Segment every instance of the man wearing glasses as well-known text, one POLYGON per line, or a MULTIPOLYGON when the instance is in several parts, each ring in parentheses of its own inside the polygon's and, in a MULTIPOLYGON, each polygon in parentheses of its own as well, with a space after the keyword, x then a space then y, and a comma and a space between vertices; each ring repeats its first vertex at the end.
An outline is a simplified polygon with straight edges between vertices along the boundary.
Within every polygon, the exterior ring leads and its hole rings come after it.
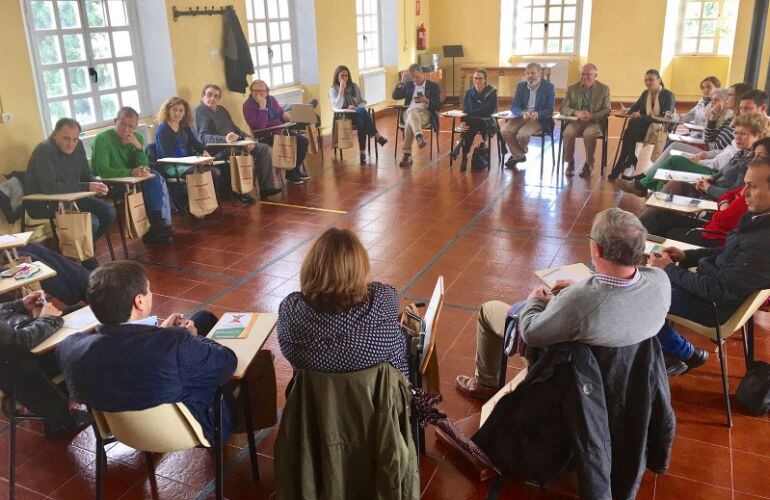
POLYGON ((584 178, 589 177, 594 165, 596 140, 601 137, 603 128, 611 109, 610 96, 610 90, 608 86, 597 81, 597 67, 591 63, 587 63, 582 68, 579 82, 569 86, 559 112, 563 116, 576 117, 576 121, 566 122, 562 135, 564 142, 564 157, 568 164, 565 174, 570 177, 574 175, 574 154, 576 138, 582 137, 585 148, 585 162, 579 175, 584 178))

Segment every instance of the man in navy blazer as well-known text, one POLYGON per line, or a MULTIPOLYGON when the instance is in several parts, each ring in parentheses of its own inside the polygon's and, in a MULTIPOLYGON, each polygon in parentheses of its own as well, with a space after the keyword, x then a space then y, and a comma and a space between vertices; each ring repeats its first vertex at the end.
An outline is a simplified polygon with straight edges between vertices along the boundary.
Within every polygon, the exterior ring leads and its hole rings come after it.
POLYGON ((552 126, 552 117, 555 99, 555 89, 552 83, 542 79, 543 69, 540 64, 533 62, 526 65, 526 80, 521 82, 517 85, 511 108, 513 118, 509 120, 502 126, 501 131, 503 138, 511 153, 511 158, 505 163, 508 168, 515 168, 515 164, 526 160, 525 155, 528 149, 528 145, 531 135, 550 130, 552 126))
POLYGON ((426 144, 421 130, 429 124, 433 125, 436 132, 438 132, 438 111, 441 107, 440 88, 438 84, 427 79, 423 73, 420 64, 411 64, 407 72, 402 73, 401 80, 394 89, 391 97, 396 100, 404 99, 404 103, 407 108, 403 113, 404 123, 403 157, 398 166, 407 167, 412 165, 411 153, 413 140, 417 140, 420 149, 424 148, 426 144), (412 79, 407 81, 409 75, 412 79))
MULTIPOLYGON (((141 410, 168 403, 183 403, 201 425, 208 440, 214 440, 214 413, 215 391, 229 382, 237 366, 237 358, 232 350, 205 336, 218 320, 211 312, 200 311, 187 320, 179 314, 173 314, 160 324, 151 314, 153 297, 144 267, 135 261, 115 261, 100 267, 91 274, 87 291, 88 302, 100 324, 95 333, 81 333, 70 336, 58 346, 57 353, 70 393, 74 399, 102 411, 118 412, 141 410)), ((233 430, 233 412, 229 402, 224 408, 222 427, 224 437, 233 430)), ((250 378, 251 366, 245 377, 250 378)), ((226 394, 227 401, 233 400, 226 394)))

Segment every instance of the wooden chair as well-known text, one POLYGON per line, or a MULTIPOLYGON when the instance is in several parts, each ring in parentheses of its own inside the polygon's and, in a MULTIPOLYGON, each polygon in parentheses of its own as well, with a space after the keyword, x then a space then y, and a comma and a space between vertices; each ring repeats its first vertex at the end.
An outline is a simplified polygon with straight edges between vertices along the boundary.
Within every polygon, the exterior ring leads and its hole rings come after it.
MULTIPOLYGON (((497 129, 493 130, 489 130, 486 135, 487 156, 487 160, 488 164, 487 170, 491 169, 491 147, 492 137, 497 134, 497 129)), ((455 145, 455 134, 459 134, 462 135, 463 131, 460 125, 456 126, 453 126, 451 133, 450 145, 453 149, 455 145)), ((454 160, 450 154, 450 165, 452 167, 454 160)), ((483 141, 483 135, 482 138, 483 141)))
MULTIPOLYGON (((106 457, 105 445, 118 441, 128 446, 144 452, 149 476, 154 477, 154 467, 152 453, 162 453, 185 450, 197 447, 213 448, 215 453, 215 495, 218 500, 223 499, 223 483, 224 479, 223 460, 222 412, 224 403, 222 389, 218 389, 215 399, 215 414, 214 443, 210 443, 204 434, 201 425, 183 403, 164 404, 141 411, 105 412, 91 409, 95 422, 93 427, 96 440, 96 498, 101 500, 103 493, 103 480, 106 457)), ((256 453, 250 442, 250 455, 254 479, 259 480, 256 453)))
MULTIPOLYGON (((532 135, 531 137, 539 137, 541 140, 541 152, 540 156, 541 172, 541 177, 544 169, 544 154, 545 138, 549 137, 551 142, 552 162, 552 166, 556 166, 556 158, 554 148, 555 143, 554 136, 554 130, 555 126, 553 120, 551 120, 548 129, 532 135)), ((498 152, 501 169, 503 169, 504 165, 503 161, 507 150, 506 144, 502 136, 501 130, 498 128, 497 136, 498 144, 498 152)))
MULTIPOLYGON (((602 153, 601 164, 601 175, 603 176, 606 171, 608 147, 607 143, 608 131, 608 120, 604 120, 601 126, 601 134, 598 138, 602 143, 601 149, 602 153)), ((558 153, 558 159, 556 165, 556 174, 558 176, 563 165, 562 154, 563 156, 563 133, 566 126, 565 121, 561 121, 560 126, 558 153)))
MULTIPOLYGON (((397 114, 394 151, 394 158, 397 158, 398 152, 398 141, 399 131, 404 135, 404 130, 405 126, 403 122, 403 114, 407 108, 405 105, 394 106, 397 110, 397 114)), ((438 134, 439 130, 434 127, 432 123, 421 129, 424 131, 430 131, 429 157, 432 161, 433 155, 433 145, 434 141, 433 136, 438 134)), ((440 152, 439 140, 437 136, 435 143, 436 145, 436 155, 438 156, 440 152)))
POLYGON ((724 397, 724 401, 728 427, 732 427, 732 418, 729 397, 729 387, 727 377, 727 369, 722 347, 725 339, 733 335, 736 331, 741 330, 743 339, 745 364, 747 369, 752 365, 754 356, 754 325, 753 316, 770 297, 770 289, 755 292, 745 299, 735 313, 722 323, 719 308, 715 302, 711 302, 714 312, 715 326, 706 326, 688 319, 669 314, 668 318, 671 322, 683 326, 711 339, 717 343, 724 397))

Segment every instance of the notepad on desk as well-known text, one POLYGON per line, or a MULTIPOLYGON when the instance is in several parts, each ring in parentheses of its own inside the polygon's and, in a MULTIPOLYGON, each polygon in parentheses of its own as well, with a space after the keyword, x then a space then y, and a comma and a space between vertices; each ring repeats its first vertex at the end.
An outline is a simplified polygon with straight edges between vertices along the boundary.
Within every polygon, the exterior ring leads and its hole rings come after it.
POLYGON ((577 263, 554 268, 546 269, 535 272, 536 276, 545 284, 549 287, 553 287, 556 282, 562 280, 570 280, 576 282, 582 281, 592 276, 593 272, 585 264, 577 263))
POLYGON ((89 305, 78 310, 64 316, 64 323, 63 328, 69 328, 78 331, 86 331, 94 328, 94 326, 100 324, 89 305))
POLYGON ((168 163, 184 165, 195 165, 207 163, 211 163, 214 161, 214 157, 200 156, 187 156, 185 157, 177 157, 179 158, 169 157, 163 158, 156 160, 160 163, 168 163))
POLYGON ((242 339, 247 337, 251 328, 255 321, 257 315, 254 313, 225 313, 215 326, 211 335, 212 339, 242 339))
POLYGON ((695 183, 705 176, 705 174, 664 169, 658 169, 655 174, 654 179, 656 180, 673 181, 677 181, 691 183, 695 183))
POLYGON ((664 248, 662 244, 650 241, 645 241, 645 247, 644 254, 649 255, 656 253, 661 253, 664 248))
POLYGON ((691 159, 694 155, 694 153, 673 149, 672 149, 670 153, 671 156, 680 156, 687 159, 691 159))

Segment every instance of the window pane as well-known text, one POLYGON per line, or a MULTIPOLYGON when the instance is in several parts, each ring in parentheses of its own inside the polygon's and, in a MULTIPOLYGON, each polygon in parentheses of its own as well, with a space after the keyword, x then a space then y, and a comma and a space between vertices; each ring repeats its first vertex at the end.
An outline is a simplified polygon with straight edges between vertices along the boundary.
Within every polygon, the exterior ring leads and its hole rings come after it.
POLYGON ((532 39, 530 42, 530 49, 529 53, 534 54, 539 54, 543 53, 543 40, 541 39, 532 39))
POLYGON ((76 67, 68 68, 68 72, 70 87, 70 91, 74 94, 88 92, 91 90, 89 74, 87 66, 78 66, 76 67))
POLYGON ((101 112, 101 121, 107 121, 113 119, 117 114, 119 107, 119 102, 117 94, 105 94, 100 96, 101 112))
POLYGON ((701 6, 702 8, 701 2, 687 2, 686 9, 685 18, 690 19, 694 18, 697 19, 700 17, 701 11, 701 6))
POLYGON ((561 35, 561 24, 559 23, 551 23, 550 25, 549 23, 548 33, 549 37, 554 38, 559 38, 561 35))
POLYGON ((566 7, 564 8, 563 19, 566 21, 572 21, 576 20, 576 7, 566 7))
POLYGON ((271 19, 279 18, 279 14, 277 6, 277 0, 268 0, 267 3, 267 17, 271 19))
POLYGON ((128 57, 132 55, 132 50, 131 45, 130 36, 128 31, 117 31, 112 33, 113 39, 113 45, 115 48, 115 57, 128 57))
POLYGON ((43 70, 43 77, 47 98, 58 97, 67 95, 67 90, 64 81, 64 73, 63 69, 43 70))
POLYGON ((62 36, 65 56, 67 62, 76 62, 85 60, 85 52, 83 42, 82 34, 66 34, 62 36))
POLYGON ((267 46, 262 45, 257 47, 257 59, 258 63, 260 66, 265 65, 267 64, 269 60, 267 46))
POLYGON ((564 39, 566 40, 562 40, 562 52, 565 53, 573 53, 575 49, 574 48, 574 40, 568 39, 564 39))
POLYGON ((90 37, 91 43, 91 50, 95 59, 103 59, 110 58, 112 55, 109 38, 106 32, 97 32, 95 33, 91 33, 90 37))
POLYGON ((294 80, 293 73, 293 69, 291 64, 290 64, 283 66, 284 80, 285 83, 292 83, 294 80))
POLYGON ((60 118, 69 117, 71 116, 70 107, 69 102, 65 100, 61 101, 48 102, 48 108, 51 120, 52 128, 60 118))
POLYGON ((289 16, 289 8, 288 1, 286 0, 279 0, 279 8, 280 16, 286 18, 290 17, 289 16))
POLYGON ((292 61, 292 57, 291 44, 289 43, 283 43, 282 46, 283 59, 287 62, 292 61))
POLYGON ((540 6, 545 5, 545 0, 533 0, 532 3, 532 5, 536 6, 540 6))
POLYGON ((682 51, 686 53, 695 53, 697 49, 697 39, 693 38, 686 38, 682 40, 682 51))
POLYGON ((101 64, 94 66, 97 73, 97 86, 100 90, 107 89, 111 89, 116 87, 115 75, 114 68, 113 64, 110 63, 106 64, 101 64))
POLYGON ((64 1, 60 0, 58 3, 59 16, 61 28, 80 28, 80 18, 78 4, 77 2, 72 0, 64 1))
POLYGON ((272 86, 272 77, 270 73, 270 69, 267 67, 263 67, 265 68, 260 68, 259 73, 259 78, 264 81, 268 87, 272 86))
POLYGON ((291 34, 289 22, 285 21, 280 22, 281 34, 281 40, 290 40, 291 36, 291 34))
POLYGON ((117 63, 118 80, 121 87, 125 87, 132 86, 136 85, 136 78, 135 69, 133 61, 122 61, 117 63))
POLYGON ((363 8, 362 5, 362 0, 356 0, 356 11, 358 14, 362 13, 363 8))
POLYGON ((51 1, 31 1, 31 10, 33 21, 33 25, 36 30, 56 29, 56 24, 54 18, 53 6, 51 1))
POLYGON ((700 25, 699 21, 695 20, 686 20, 684 26, 684 36, 693 37, 698 35, 700 25))
POLYGON ((269 39, 272 41, 279 41, 280 39, 279 26, 279 22, 270 22, 269 25, 269 39))
POLYGON ((718 17, 719 2, 715 2, 705 2, 703 10, 703 17, 705 18, 714 19, 718 17))
POLYGON ((253 23, 249 23, 247 24, 248 36, 248 40, 251 44, 255 42, 255 36, 254 25, 253 23))
POLYGON ((128 26, 128 21, 123 0, 109 0, 108 3, 109 18, 110 26, 115 27, 124 26, 128 26))
POLYGON ((273 68, 273 84, 274 86, 278 86, 282 85, 284 81, 281 66, 278 66, 273 68))
POLYGON ((263 43, 267 41, 267 33, 265 23, 259 22, 255 24, 256 42, 263 43))
POLYGON ((356 25, 357 33, 360 34, 364 31, 363 25, 363 17, 361 16, 357 16, 356 21, 356 25))
POLYGON ((44 36, 39 38, 38 46, 38 50, 41 64, 53 64, 61 62, 61 53, 59 45, 59 40, 57 36, 44 36))
POLYGON ((712 53, 714 49, 714 39, 710 38, 705 38, 700 40, 700 44, 698 50, 699 53, 712 53))
POLYGON ((252 62, 255 66, 256 67, 258 63, 256 52, 256 48, 254 47, 250 47, 250 51, 252 62))
POLYGON ((531 36, 534 38, 539 38, 544 37, 544 25, 542 24, 532 24, 531 27, 532 31, 531 36))
POLYGON ((129 90, 121 93, 122 103, 123 106, 130 106, 134 108, 137 112, 141 112, 140 107, 138 91, 134 90, 129 90))
POLYGON ((702 21, 701 26, 700 35, 703 36, 712 37, 716 35, 717 21, 702 21))
POLYGON ((724 39, 726 38, 720 38, 719 42, 718 55, 731 55, 733 48, 733 42, 732 38, 724 39))
POLYGON ((536 22, 541 22, 545 20, 545 9, 543 8, 536 8, 532 9, 532 20, 536 22))
POLYGON ((101 0, 86 0, 86 15, 89 27, 105 27, 106 23, 105 14, 101 0))
POLYGON ((279 44, 275 44, 270 47, 272 50, 271 63, 274 64, 279 64, 283 62, 282 55, 281 45, 279 44))
POLYGON ((73 99, 73 107, 75 114, 75 119, 82 125, 93 123, 95 122, 95 116, 92 98, 73 99))
POLYGON ((549 10, 548 17, 549 21, 560 21, 561 19, 561 11, 562 11, 561 7, 550 7, 549 10))
POLYGON ((253 15, 253 19, 258 20, 265 19, 264 0, 253 0, 253 4, 254 10, 253 15))
POLYGON ((566 37, 573 37, 575 34, 575 24, 573 23, 564 23, 563 26, 563 36, 566 37))
POLYGON ((555 39, 549 39, 547 45, 547 52, 550 53, 558 53, 560 48, 560 43, 559 39, 553 40, 555 39))
POLYGON ((521 10, 520 8, 521 18, 522 20, 527 21, 531 20, 531 9, 529 8, 522 8, 521 10))

